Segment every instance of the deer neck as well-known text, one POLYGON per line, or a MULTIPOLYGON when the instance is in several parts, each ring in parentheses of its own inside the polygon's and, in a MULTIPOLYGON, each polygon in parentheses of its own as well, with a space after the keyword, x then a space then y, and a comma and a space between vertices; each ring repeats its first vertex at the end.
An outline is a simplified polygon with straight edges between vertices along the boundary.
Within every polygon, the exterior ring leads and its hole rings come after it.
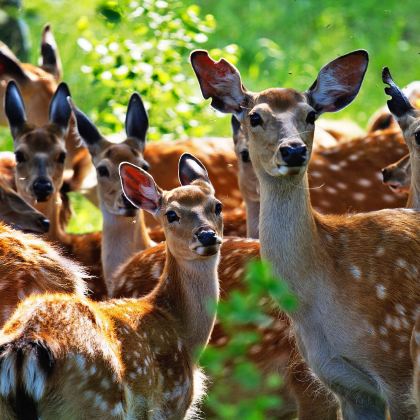
POLYGON ((112 290, 112 277, 117 268, 129 258, 136 253, 149 248, 152 244, 146 228, 143 212, 140 209, 135 217, 118 216, 110 213, 102 205, 101 208, 103 219, 102 244, 101 258, 104 278, 109 292, 112 290))
POLYGON ((160 283, 151 294, 156 305, 168 311, 174 317, 179 334, 184 340, 185 344, 190 350, 194 354, 204 348, 208 341, 215 321, 215 312, 211 310, 210 304, 218 301, 219 295, 219 285, 217 273, 217 267, 220 254, 200 260, 177 260, 166 247, 166 260, 160 283))
POLYGON ((247 237, 255 239, 259 239, 259 223, 260 201, 245 200, 246 212, 247 236, 247 237))
POLYGON ((63 203, 61 197, 60 192, 56 192, 45 202, 38 202, 34 203, 34 207, 43 214, 50 220, 50 227, 46 237, 49 240, 58 242, 62 244, 69 245, 71 241, 70 242, 70 237, 65 231, 62 225, 60 218, 63 203))
POLYGON ((411 154, 410 153, 411 176, 411 180, 409 194, 407 204, 407 208, 415 209, 416 210, 420 210, 420 163, 419 159, 411 154))
POLYGON ((261 170, 259 174, 260 184, 261 204, 259 230, 260 234, 261 252, 262 257, 270 261, 277 275, 287 282, 292 290, 297 296, 301 304, 311 303, 316 289, 307 279, 315 277, 319 271, 320 246, 316 220, 316 215, 313 211, 310 202, 307 173, 299 180, 273 178, 261 170))

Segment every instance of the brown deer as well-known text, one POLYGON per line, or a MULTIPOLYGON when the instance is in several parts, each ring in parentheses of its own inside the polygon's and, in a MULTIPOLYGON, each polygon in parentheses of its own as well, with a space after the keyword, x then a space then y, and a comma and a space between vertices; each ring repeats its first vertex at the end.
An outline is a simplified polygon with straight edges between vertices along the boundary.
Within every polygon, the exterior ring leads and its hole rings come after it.
POLYGON ((0 385, 0 409, 4 419, 35 417, 52 418, 96 418, 100 415, 109 419, 134 418, 183 419, 200 394, 199 371, 197 367, 197 357, 206 344, 214 323, 215 313, 209 313, 206 302, 218 300, 217 268, 222 231, 221 203, 214 198, 214 190, 203 165, 191 155, 183 155, 180 160, 179 171, 181 186, 170 191, 162 191, 147 172, 133 165, 123 163, 120 170, 124 191, 131 202, 159 218, 165 229, 167 244, 165 268, 157 288, 145 298, 116 300, 98 303, 70 295, 49 294, 31 298, 22 303, 0 334, 1 350, 0 385))
POLYGON ((13 313, 20 301, 33 294, 42 294, 46 292, 59 293, 73 293, 84 296, 86 287, 82 278, 86 276, 83 271, 78 265, 64 257, 50 245, 33 235, 20 232, 0 223, 0 326, 2 326, 13 313))
MULTIPOLYGON (((420 156, 420 110, 414 108, 411 104, 409 99, 404 93, 396 84, 392 78, 389 69, 385 67, 382 73, 383 82, 387 85, 384 92, 391 96, 387 103, 389 109, 402 131, 405 140, 409 149, 409 162, 405 165, 410 168, 411 174, 411 179, 407 207, 416 210, 420 210, 420 166, 419 162, 420 156)), ((418 413, 420 416, 420 319, 418 314, 411 339, 411 355, 414 368, 413 395, 416 401, 418 413)))
POLYGON ((125 124, 127 138, 122 143, 113 143, 104 138, 90 119, 71 103, 72 108, 77 121, 77 129, 91 155, 93 164, 96 169, 98 181, 98 194, 100 207, 103 217, 103 224, 101 246, 101 258, 103 275, 109 292, 112 287, 111 279, 114 272, 119 265, 123 263, 136 252, 149 248, 152 244, 145 225, 143 212, 135 206, 124 196, 119 175, 119 166, 123 161, 142 167, 145 171, 150 167, 143 157, 146 141, 146 135, 149 123, 147 113, 139 93, 134 93, 131 97, 128 105, 125 124))
POLYGON ((394 193, 398 195, 407 196, 410 188, 411 180, 411 175, 410 154, 407 155, 398 160, 398 161, 391 164, 382 169, 383 183, 389 187, 394 193))
POLYGON ((413 368, 409 352, 409 340, 417 312, 420 295, 418 280, 420 241, 420 215, 406 208, 340 216, 323 216, 312 208, 309 197, 307 166, 310 158, 315 120, 321 113, 338 111, 353 101, 358 92, 368 65, 368 54, 361 49, 338 58, 323 67, 313 85, 304 94, 292 89, 270 89, 257 93, 250 92, 243 86, 238 70, 225 60, 213 61, 206 51, 194 51, 190 58, 204 97, 212 99, 212 104, 218 111, 233 113, 240 121, 249 141, 250 154, 260 185, 261 200, 260 219, 261 254, 273 264, 276 273, 287 282, 300 301, 299 309, 290 315, 301 353, 320 380, 338 396, 344 419, 384 419, 387 406, 392 419, 415 418, 415 406, 410 398, 413 368))
POLYGON ((26 232, 39 233, 46 233, 49 228, 49 221, 43 214, 39 212, 25 201, 13 190, 7 184, 0 175, 0 220, 15 229, 18 229, 26 232))
MULTIPOLYGON (((21 92, 26 108, 27 120, 36 126, 43 126, 49 122, 49 105, 52 98, 62 77, 62 67, 59 52, 50 25, 46 25, 42 31, 41 46, 41 66, 36 66, 26 63, 21 63, 5 45, 0 43, 0 124, 7 125, 7 120, 3 106, 7 83, 12 80, 16 82, 21 92)), ((89 155, 86 148, 80 146, 72 130, 68 130, 65 138, 67 151, 65 162, 65 167, 67 171, 65 181, 69 189, 75 191, 80 188, 91 167, 89 155)))

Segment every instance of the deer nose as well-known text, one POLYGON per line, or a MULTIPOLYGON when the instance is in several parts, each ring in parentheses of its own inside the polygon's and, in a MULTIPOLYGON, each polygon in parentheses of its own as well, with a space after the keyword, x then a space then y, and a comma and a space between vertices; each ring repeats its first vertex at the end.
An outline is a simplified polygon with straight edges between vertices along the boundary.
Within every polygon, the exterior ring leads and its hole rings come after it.
POLYGON ((47 198, 48 196, 52 194, 53 190, 53 186, 51 181, 47 178, 38 178, 34 181, 33 186, 33 190, 37 198, 42 200, 47 198))
POLYGON ((244 163, 250 162, 250 160, 249 151, 245 149, 240 152, 241 158, 244 163))
POLYGON ((287 165, 292 167, 301 166, 305 163, 307 154, 307 146, 300 144, 289 144, 280 148, 280 152, 283 160, 287 165))
POLYGON ((391 174, 389 170, 385 168, 383 169, 382 170, 383 182, 387 182, 391 178, 391 174))
POLYGON ((48 232, 50 227, 50 221, 48 219, 42 218, 40 220, 40 225, 43 232, 48 232))
POLYGON ((124 206, 128 209, 137 209, 137 207, 136 207, 128 200, 124 194, 122 194, 122 199, 124 206))
POLYGON ((216 244, 218 239, 216 233, 216 232, 209 228, 204 228, 197 233, 196 234, 197 238, 203 246, 211 246, 216 244))

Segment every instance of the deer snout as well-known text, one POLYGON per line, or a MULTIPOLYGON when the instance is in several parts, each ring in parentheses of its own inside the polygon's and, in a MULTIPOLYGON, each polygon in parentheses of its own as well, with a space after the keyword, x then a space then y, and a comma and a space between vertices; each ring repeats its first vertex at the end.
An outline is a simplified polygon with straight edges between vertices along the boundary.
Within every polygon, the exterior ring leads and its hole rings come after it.
POLYGON ((124 194, 121 195, 122 201, 123 203, 126 208, 131 210, 133 209, 137 210, 137 208, 128 200, 124 194))
POLYGON ((288 166, 295 167, 302 166, 306 162, 307 156, 307 148, 305 144, 299 143, 290 143, 280 147, 280 153, 283 160, 288 166))
POLYGON ((32 188, 38 202, 39 201, 46 201, 51 194, 53 193, 54 189, 52 182, 47 178, 43 177, 38 177, 33 183, 32 188))
POLYGON ((241 151, 240 154, 242 162, 246 163, 250 162, 249 150, 245 149, 241 151))
POLYGON ((222 243, 220 238, 219 238, 214 230, 208 227, 201 227, 195 234, 196 237, 200 243, 204 246, 211 246, 222 243))
POLYGON ((382 172, 383 180, 384 183, 389 181, 390 180, 392 175, 391 171, 388 170, 390 169, 384 168, 383 168, 381 172, 382 172))
POLYGON ((41 217, 39 220, 40 229, 42 233, 47 233, 49 231, 50 225, 50 221, 48 219, 41 217))

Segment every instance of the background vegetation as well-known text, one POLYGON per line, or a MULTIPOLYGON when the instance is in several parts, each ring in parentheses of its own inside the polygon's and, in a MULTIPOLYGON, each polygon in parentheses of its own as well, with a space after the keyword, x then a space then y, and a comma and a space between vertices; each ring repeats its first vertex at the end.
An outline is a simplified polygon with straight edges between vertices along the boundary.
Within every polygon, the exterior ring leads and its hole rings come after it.
MULTIPOLYGON (((366 0, 359 2, 348 0, 127 0, 24 0, 22 16, 29 26, 32 43, 32 63, 38 60, 40 32, 46 21, 51 23, 62 56, 65 78, 79 107, 94 119, 105 135, 121 131, 128 98, 135 89, 141 93, 149 111, 151 125, 148 138, 152 141, 207 135, 230 136, 229 118, 213 111, 202 98, 187 58, 193 48, 207 48, 216 57, 224 56, 237 65, 248 88, 254 90, 275 86, 287 86, 303 90, 310 86, 322 65, 337 56, 354 49, 363 48, 370 52, 371 62, 361 93, 351 107, 330 118, 350 118, 364 126, 372 113, 385 102, 380 75, 381 67, 388 65, 399 83, 403 85, 420 77, 420 35, 417 18, 420 11, 419 0, 366 0)), ((273 389, 279 386, 279 378, 262 378, 256 368, 246 360, 247 351, 260 337, 244 332, 235 336, 222 350, 209 347, 201 360, 217 384, 207 399, 208 408, 218 413, 218 418, 266 419, 268 408, 279 403, 278 397, 271 393, 260 395, 260 388, 273 389), (224 398, 233 384, 255 395, 236 405, 228 404, 224 398), (226 383, 224 367, 233 354, 236 358, 230 366, 230 382, 226 383)), ((250 323, 256 326, 270 322, 257 304, 268 290, 286 309, 293 309, 295 302, 266 266, 254 265, 242 292, 235 294, 219 310, 220 321, 227 331, 235 331, 250 323)), ((101 213, 75 193, 72 197, 76 215, 68 230, 75 232, 101 229, 101 213)), ((11 141, 8 129, 0 129, 0 150, 11 150, 11 141)))

